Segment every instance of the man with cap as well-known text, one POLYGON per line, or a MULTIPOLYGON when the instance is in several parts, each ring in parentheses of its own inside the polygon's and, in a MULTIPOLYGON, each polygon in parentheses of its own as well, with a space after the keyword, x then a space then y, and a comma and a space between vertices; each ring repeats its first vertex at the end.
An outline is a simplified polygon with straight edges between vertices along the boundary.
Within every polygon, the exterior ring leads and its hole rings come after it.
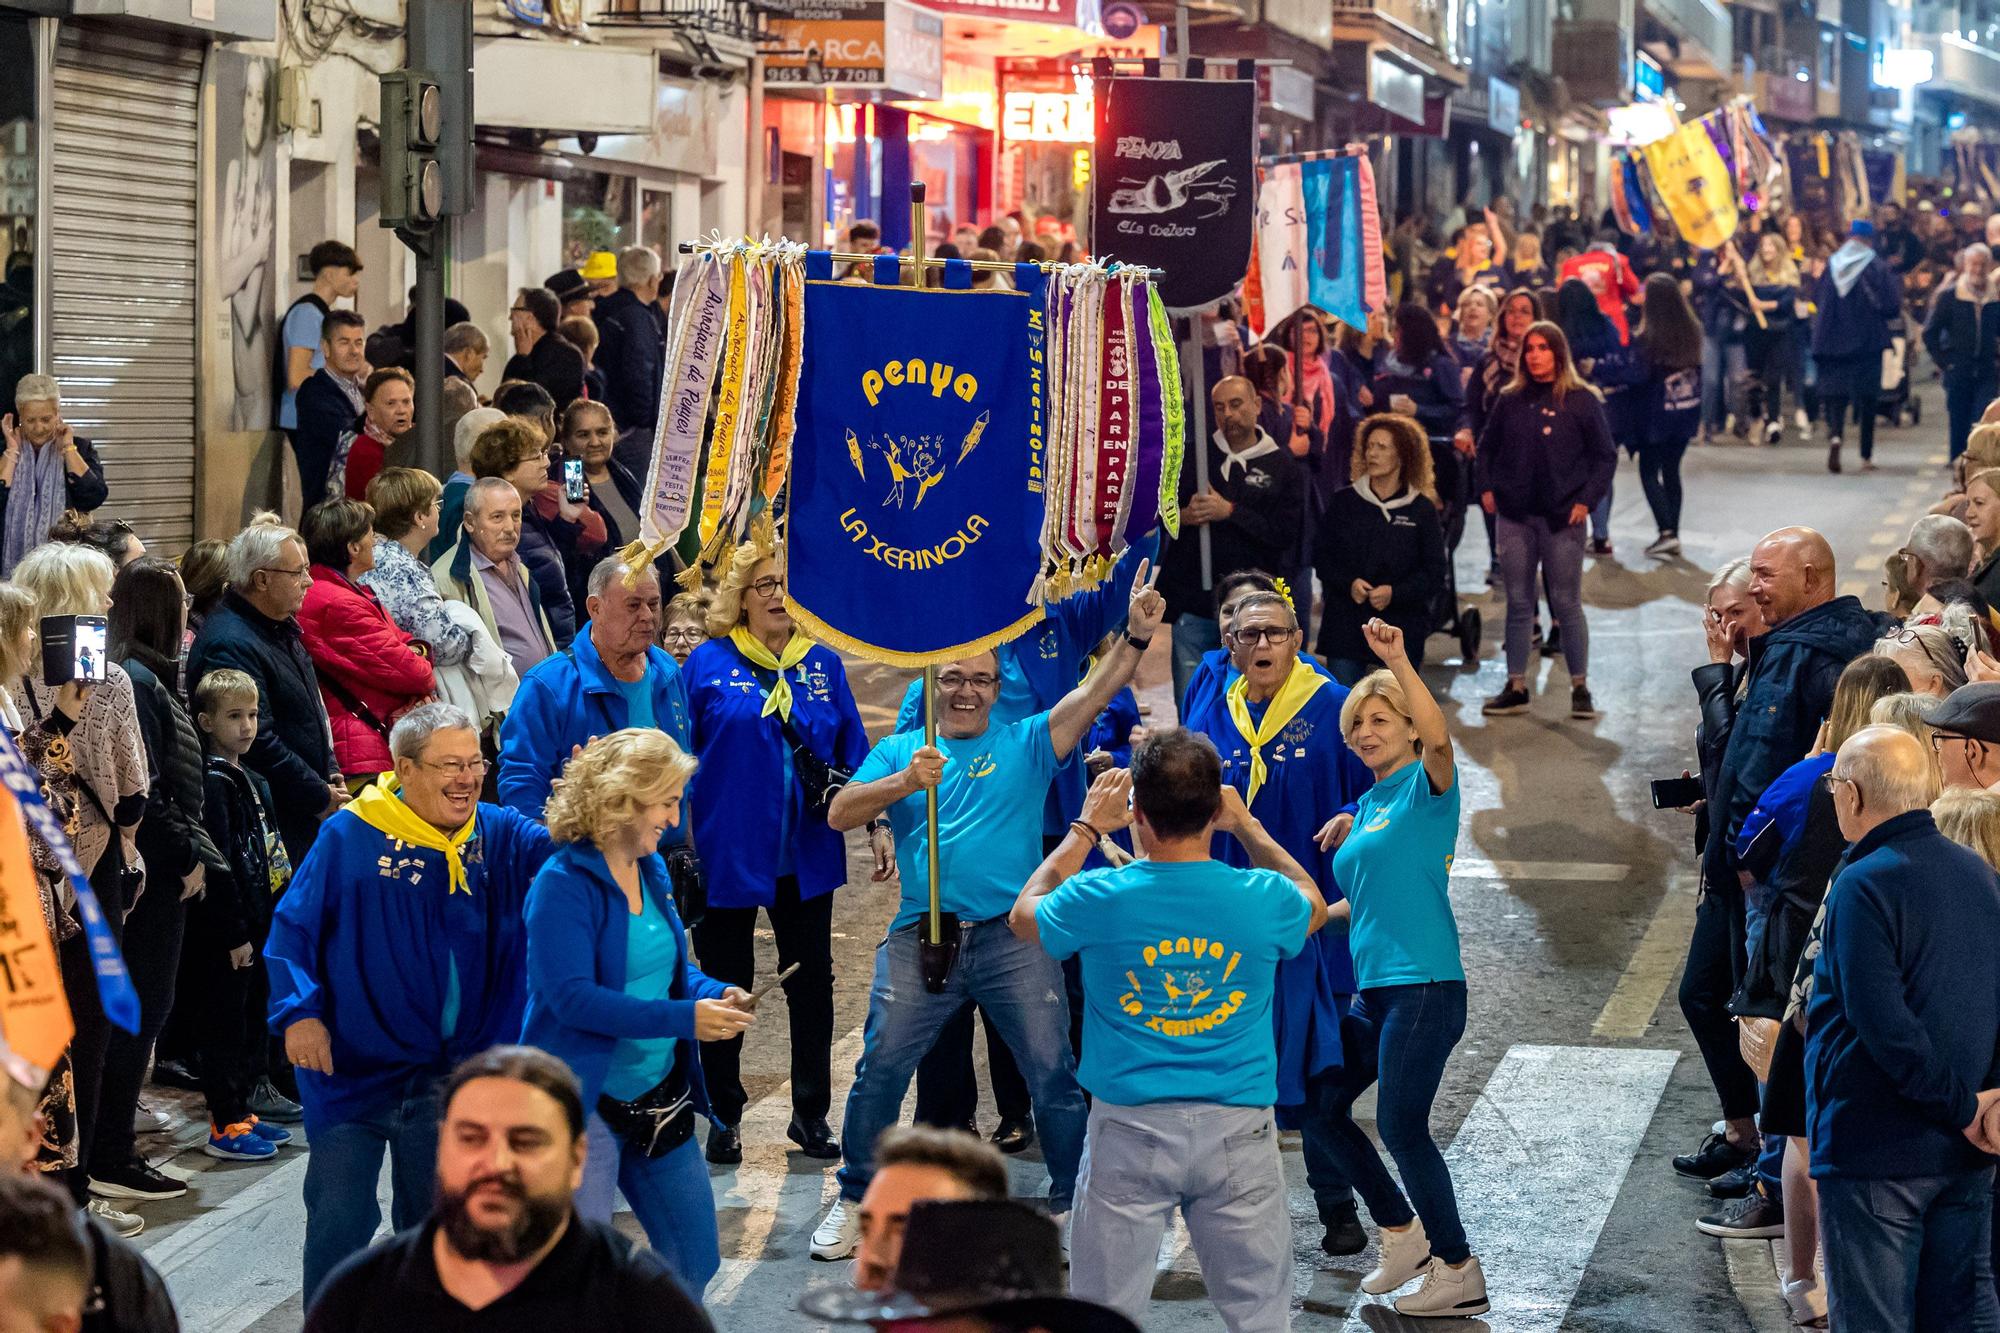
POLYGON ((809 1291, 800 1301, 800 1310, 809 1317, 837 1324, 862 1324, 898 1331, 932 1329, 957 1333, 1138 1333, 1138 1325, 1116 1310, 1065 1295, 1060 1230, 1046 1215, 1024 1203, 1008 1200, 921 1201, 911 1207, 893 1283, 887 1291, 868 1292, 830 1286, 809 1291))
POLYGON ((1961 686, 1929 711, 1925 719, 1933 731, 1932 742, 1946 790, 1990 788, 2000 781, 2000 682, 1982 681, 1961 686))
POLYGON ((555 294, 560 304, 560 318, 565 319, 576 316, 591 317, 597 295, 582 272, 575 268, 566 268, 551 275, 544 284, 547 290, 555 294))

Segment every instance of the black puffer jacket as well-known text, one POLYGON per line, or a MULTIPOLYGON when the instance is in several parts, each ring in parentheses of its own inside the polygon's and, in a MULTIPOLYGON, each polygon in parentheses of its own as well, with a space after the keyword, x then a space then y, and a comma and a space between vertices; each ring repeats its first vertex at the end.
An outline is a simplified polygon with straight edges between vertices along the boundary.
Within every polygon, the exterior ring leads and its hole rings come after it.
POLYGON ((267 779, 274 797, 273 814, 293 865, 301 863, 318 834, 321 813, 330 803, 329 783, 338 780, 331 735, 314 668, 296 620, 273 621, 232 590, 208 616, 189 654, 187 680, 197 683, 210 671, 225 667, 242 670, 256 680, 260 693, 260 729, 245 761, 267 779))
POLYGON ((177 667, 145 647, 130 644, 121 664, 131 679, 141 732, 152 772, 144 817, 136 836, 141 855, 151 870, 183 879, 200 863, 212 874, 226 867, 203 827, 203 750, 193 723, 177 694, 164 682, 175 678, 177 667))

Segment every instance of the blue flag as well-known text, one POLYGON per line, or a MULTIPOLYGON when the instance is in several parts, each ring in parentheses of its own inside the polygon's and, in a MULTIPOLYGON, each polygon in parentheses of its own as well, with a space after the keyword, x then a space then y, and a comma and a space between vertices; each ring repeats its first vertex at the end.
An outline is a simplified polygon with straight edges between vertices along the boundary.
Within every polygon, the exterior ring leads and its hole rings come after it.
POLYGON ((1358 158, 1345 156, 1302 163, 1302 192, 1308 218, 1309 256, 1309 299, 1311 304, 1354 328, 1366 328, 1365 271, 1360 210, 1360 179, 1358 158))
POLYGON ((808 255, 804 343, 787 526, 788 607, 807 632, 832 646, 895 665, 915 668, 957 659, 1017 637, 1043 615, 1027 596, 1040 570, 1044 380, 1044 279, 1038 267, 1016 268, 1017 290, 968 290, 972 271, 962 260, 947 264, 944 289, 917 289, 832 282, 826 254, 808 255))

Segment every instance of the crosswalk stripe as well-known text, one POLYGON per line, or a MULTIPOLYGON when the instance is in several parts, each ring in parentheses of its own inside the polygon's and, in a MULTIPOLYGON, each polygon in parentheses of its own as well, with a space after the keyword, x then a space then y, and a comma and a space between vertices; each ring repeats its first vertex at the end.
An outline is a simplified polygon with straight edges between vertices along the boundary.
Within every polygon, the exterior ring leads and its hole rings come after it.
POLYGON ((1630 867, 1624 864, 1548 861, 1491 860, 1472 857, 1459 857, 1452 861, 1450 872, 1453 879, 1472 879, 1543 882, 1592 882, 1611 883, 1623 881, 1630 874, 1630 867))
POLYGON ((1695 916, 1696 896, 1690 884, 1669 886, 1613 992, 1593 1026, 1593 1037, 1614 1040, 1636 1040, 1644 1035, 1686 951, 1695 916))
MULTIPOLYGON (((1555 1333, 1560 1328, 1679 1054, 1675 1051, 1521 1045, 1510 1047, 1470 1111, 1446 1155, 1473 1250, 1482 1262, 1493 1302, 1488 1327, 1508 1333, 1555 1333)), ((1368 1297, 1359 1297, 1342 1333, 1369 1333, 1397 1319, 1388 1309, 1367 1314, 1368 1297)))

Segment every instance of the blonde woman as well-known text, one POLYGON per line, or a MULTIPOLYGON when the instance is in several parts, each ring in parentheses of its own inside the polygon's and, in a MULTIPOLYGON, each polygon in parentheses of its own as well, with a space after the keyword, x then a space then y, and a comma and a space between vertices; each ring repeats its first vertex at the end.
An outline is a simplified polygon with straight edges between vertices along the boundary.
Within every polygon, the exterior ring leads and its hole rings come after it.
MULTIPOLYGON (((152 786, 131 680, 120 664, 107 662, 104 681, 89 691, 66 739, 76 767, 80 804, 72 845, 115 937, 125 951, 143 1009, 170 1005, 175 974, 146 966, 156 939, 134 939, 126 949, 123 925, 139 899, 145 871, 134 839, 152 786)), ((187 1186, 152 1169, 132 1149, 132 1127, 146 1055, 129 1034, 106 1032, 97 1060, 75 1059, 79 1162, 71 1184, 79 1204, 85 1202, 86 1184, 96 1186, 90 1204, 114 1228, 134 1233, 142 1223, 104 1200, 159 1200, 185 1195, 187 1186)), ((107 555, 80 545, 50 542, 28 552, 13 571, 13 582, 36 599, 38 616, 107 614, 115 569, 107 555)), ((40 653, 29 653, 22 673, 6 683, 26 724, 53 721, 61 686, 44 680, 40 653)), ((80 1030, 102 1022, 94 984, 78 988, 71 998, 80 1030)), ((179 884, 162 884, 159 892, 179 894, 179 884)))
MULTIPOLYGON (((870 746, 839 656, 800 633, 785 607, 786 567, 769 525, 763 522, 722 568, 707 614, 708 641, 693 649, 684 668, 692 748, 705 770, 689 795, 692 832, 707 881, 707 912, 694 929, 700 960, 712 976, 747 989, 754 984, 756 916, 762 908, 775 935, 778 967, 799 967, 785 983, 789 1024, 792 1115, 786 1135, 807 1157, 833 1161, 840 1151, 830 1126, 833 978, 830 941, 833 894, 848 881, 844 838, 827 824, 827 806, 836 784, 861 765, 870 746)), ((728 1165, 741 1159, 739 1124, 748 1099, 740 1079, 741 1041, 731 1038, 703 1045, 702 1061, 719 1124, 726 1127, 708 1139, 708 1160, 728 1165)), ((888 877, 889 834, 873 831, 878 880, 888 877)))
POLYGON ((1330 910, 1347 924, 1359 995, 1340 1029, 1345 1064, 1330 1108, 1334 1155, 1381 1230, 1379 1265, 1360 1282, 1363 1292, 1381 1296, 1422 1275, 1422 1287, 1394 1303, 1399 1313, 1422 1316, 1477 1315, 1489 1309, 1485 1277, 1464 1230, 1450 1172, 1430 1130, 1430 1114, 1446 1062, 1465 1029, 1467 997, 1459 935, 1448 894, 1448 871, 1460 827, 1460 788, 1446 719, 1407 655, 1402 630, 1377 619, 1363 629, 1369 645, 1385 667, 1362 679, 1341 707, 1339 727, 1348 746, 1376 777, 1345 831, 1329 823, 1321 844, 1339 842, 1331 869, 1347 899, 1330 910), (1353 1101, 1379 1080, 1376 1125, 1404 1183, 1399 1187, 1352 1116, 1353 1101))
POLYGON ((1754 306, 1765 316, 1761 324, 1753 319, 1745 329, 1745 355, 1749 370, 1761 380, 1764 408, 1764 443, 1775 446, 1782 438, 1782 397, 1787 385, 1797 400, 1801 373, 1795 311, 1800 283, 1800 274, 1780 235, 1768 232, 1762 236, 1746 269, 1754 306))
POLYGON ((1957 788, 1943 792, 1932 804, 1931 811, 1940 832, 1954 841, 1973 850, 1990 865, 2000 869, 2000 794, 1989 790, 1957 788))
POLYGON ((694 1042, 739 1035, 752 1023, 754 1002, 746 992, 712 979, 694 966, 659 847, 666 832, 680 823, 683 793, 697 765, 669 735, 651 728, 627 728, 590 741, 556 781, 546 806, 547 826, 559 848, 538 873, 527 896, 528 996, 523 1040, 564 1060, 578 1077, 589 1116, 589 1148, 576 1208, 586 1219, 609 1222, 616 1190, 622 1189, 655 1250, 698 1299, 720 1263, 713 1192, 692 1131, 694 1118, 711 1114, 694 1042))

